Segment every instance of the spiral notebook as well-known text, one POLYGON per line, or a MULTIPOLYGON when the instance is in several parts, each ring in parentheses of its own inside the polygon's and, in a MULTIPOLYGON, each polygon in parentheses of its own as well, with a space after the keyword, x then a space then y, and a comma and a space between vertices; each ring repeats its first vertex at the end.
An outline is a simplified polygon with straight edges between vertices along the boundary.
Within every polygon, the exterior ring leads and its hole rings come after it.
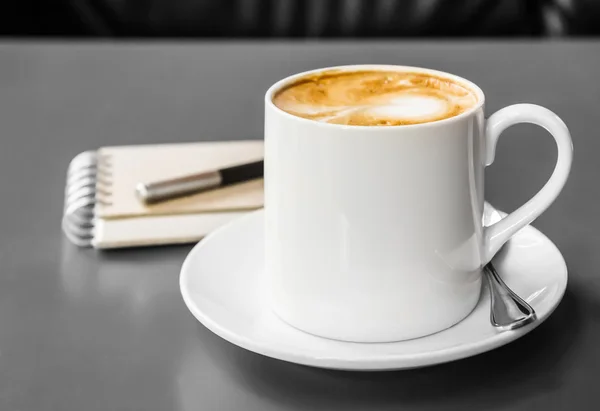
POLYGON ((263 141, 239 141, 103 147, 97 150, 81 153, 72 160, 68 169, 62 229, 72 242, 80 246, 91 246, 100 249, 195 242, 220 226, 263 206, 263 180, 254 180, 149 206, 136 199, 134 187, 137 183, 162 180, 257 161, 263 159, 263 141))

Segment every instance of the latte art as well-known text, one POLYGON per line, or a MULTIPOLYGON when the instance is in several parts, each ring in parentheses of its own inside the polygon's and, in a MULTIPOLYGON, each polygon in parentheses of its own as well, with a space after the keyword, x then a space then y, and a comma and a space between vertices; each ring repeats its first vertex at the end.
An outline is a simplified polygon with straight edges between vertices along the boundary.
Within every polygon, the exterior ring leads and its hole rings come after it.
POLYGON ((474 92, 452 80, 424 73, 412 72, 371 70, 350 72, 332 71, 306 76, 287 86, 275 94, 273 102, 277 107, 293 115, 317 121, 339 124, 370 126, 389 126, 425 123, 453 117, 475 106, 478 100, 474 92))

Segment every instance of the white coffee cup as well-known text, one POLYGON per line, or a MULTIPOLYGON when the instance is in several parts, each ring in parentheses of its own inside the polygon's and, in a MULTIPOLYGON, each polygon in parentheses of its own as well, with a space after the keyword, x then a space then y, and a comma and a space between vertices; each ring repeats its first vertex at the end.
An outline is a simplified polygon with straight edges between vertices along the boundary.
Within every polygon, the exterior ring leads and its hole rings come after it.
POLYGON ((530 104, 508 106, 484 120, 484 95, 479 87, 465 79, 439 71, 403 66, 360 65, 330 68, 301 73, 282 80, 270 87, 265 96, 265 167, 266 271, 271 289, 272 308, 279 317, 296 328, 322 337, 357 342, 390 342, 420 337, 446 329, 465 318, 477 304, 481 288, 482 268, 511 236, 538 217, 556 198, 566 182, 572 162, 572 144, 570 134, 562 120, 546 108, 530 104), (429 73, 450 79, 476 92, 479 102, 466 112, 444 120, 415 125, 393 126, 349 126, 325 123, 297 117, 280 110, 272 102, 273 94, 304 75, 332 70, 391 70, 429 73), (533 198, 502 220, 487 228, 482 227, 484 199, 484 169, 493 162, 498 136, 508 127, 518 123, 533 123, 545 128, 556 140, 558 151, 556 167, 548 182, 533 198))

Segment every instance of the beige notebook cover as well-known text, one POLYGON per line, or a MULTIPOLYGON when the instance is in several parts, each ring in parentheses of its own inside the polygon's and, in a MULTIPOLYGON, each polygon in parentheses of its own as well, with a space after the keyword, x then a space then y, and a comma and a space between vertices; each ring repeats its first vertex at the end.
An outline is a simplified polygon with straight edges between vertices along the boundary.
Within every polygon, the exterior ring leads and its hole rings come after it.
POLYGON ((194 242, 220 226, 263 206, 263 180, 254 180, 150 206, 144 205, 135 197, 135 185, 140 182, 156 181, 261 160, 263 156, 263 141, 241 141, 237 142, 217 142, 104 147, 94 152, 83 153, 72 161, 69 171, 63 226, 68 237, 80 245, 91 245, 97 248, 109 248, 194 242), (73 207, 74 199, 90 208, 91 201, 82 203, 77 195, 80 184, 82 193, 84 182, 76 177, 94 168, 95 186, 92 217, 87 232, 84 228, 88 223, 79 218, 84 208, 73 207), (93 167, 89 165, 93 159, 93 167))

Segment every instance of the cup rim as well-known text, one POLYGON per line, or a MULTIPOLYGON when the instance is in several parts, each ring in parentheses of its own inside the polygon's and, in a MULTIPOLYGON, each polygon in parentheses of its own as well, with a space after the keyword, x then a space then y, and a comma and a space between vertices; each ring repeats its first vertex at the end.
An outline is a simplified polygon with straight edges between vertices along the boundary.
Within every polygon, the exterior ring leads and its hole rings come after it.
POLYGON ((356 64, 354 65, 348 65, 334 66, 315 69, 305 71, 291 75, 279 80, 268 88, 265 94, 265 106, 291 120, 304 122, 324 127, 343 129, 378 131, 384 131, 404 129, 412 129, 447 125, 462 120, 463 118, 468 117, 484 106, 485 100, 485 96, 481 88, 474 83, 462 77, 443 71, 414 66, 375 64, 356 64), (416 72, 433 75, 451 80, 460 84, 467 88, 476 94, 478 101, 476 105, 458 115, 448 118, 422 123, 403 125, 382 126, 366 125, 350 125, 321 122, 293 115, 277 107, 273 102, 273 97, 275 93, 285 86, 305 76, 322 72, 333 71, 331 70, 346 71, 375 70, 384 71, 416 72))

